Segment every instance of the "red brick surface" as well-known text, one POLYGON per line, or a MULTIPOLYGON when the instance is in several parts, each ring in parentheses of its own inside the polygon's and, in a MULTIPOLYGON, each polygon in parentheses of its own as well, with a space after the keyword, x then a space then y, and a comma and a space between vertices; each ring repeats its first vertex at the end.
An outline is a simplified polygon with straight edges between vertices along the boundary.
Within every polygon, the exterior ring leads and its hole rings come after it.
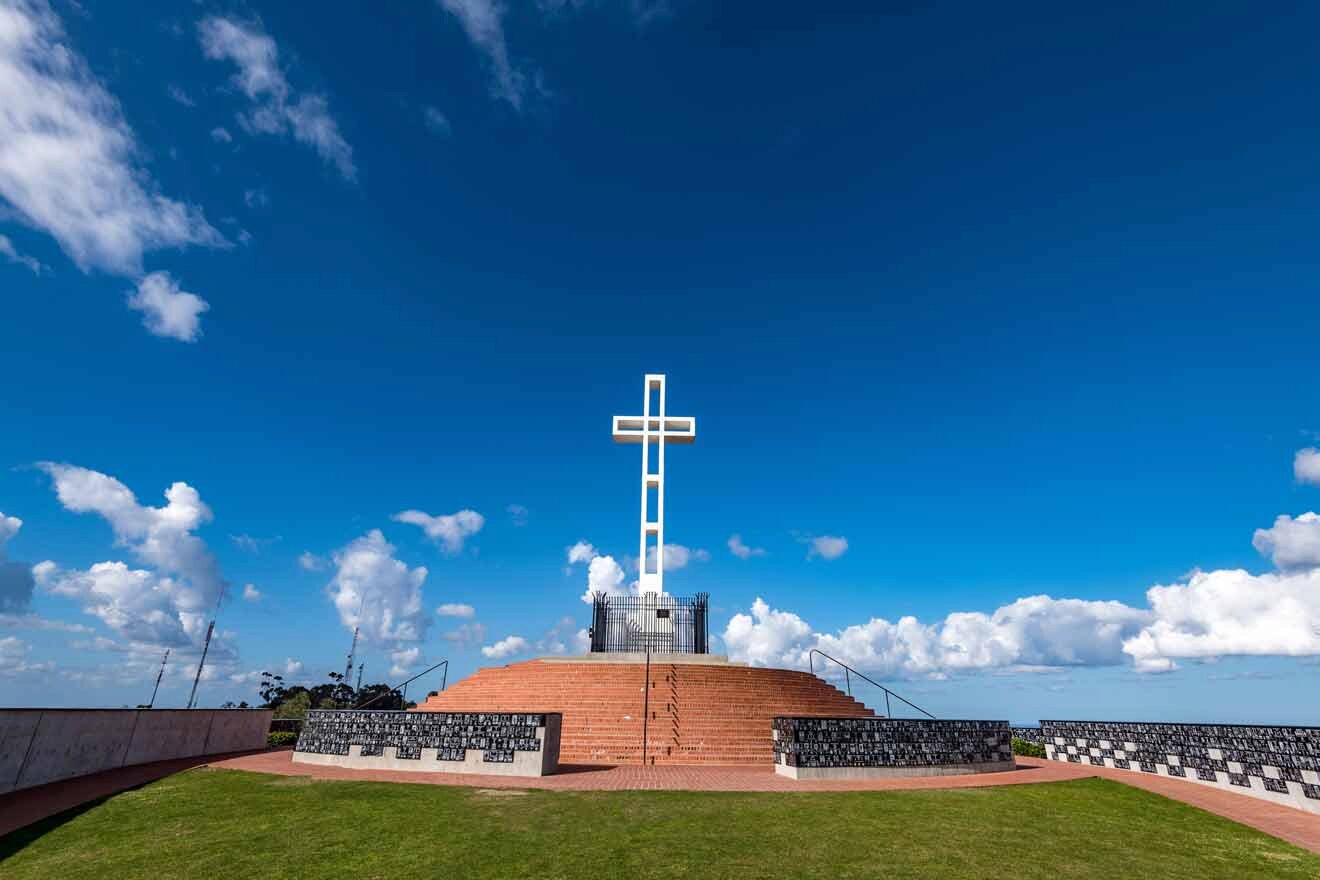
POLYGON ((774 761, 769 733, 774 715, 860 717, 873 716, 873 711, 818 677, 806 672, 730 665, 673 664, 653 661, 648 675, 644 664, 536 660, 483 669, 421 704, 416 711, 495 712, 560 712, 563 718, 559 760, 567 764, 639 764, 643 757, 643 721, 646 717, 645 763, 769 766, 774 761))

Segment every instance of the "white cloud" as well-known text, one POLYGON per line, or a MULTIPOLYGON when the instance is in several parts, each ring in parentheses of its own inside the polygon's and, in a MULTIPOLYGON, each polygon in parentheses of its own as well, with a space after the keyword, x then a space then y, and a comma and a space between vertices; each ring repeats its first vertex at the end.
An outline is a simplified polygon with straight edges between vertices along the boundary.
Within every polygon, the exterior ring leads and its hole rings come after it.
POLYGON ((28 645, 20 639, 11 636, 9 637, 0 638, 0 662, 8 663, 17 661, 26 655, 29 649, 28 645))
POLYGON ((1253 575, 1241 570, 1221 570, 1193 573, 1185 583, 1149 588, 1147 595, 1155 620, 1123 646, 1140 671, 1164 671, 1174 668, 1174 660, 1181 658, 1206 658, 1231 655, 1266 655, 1307 656, 1320 655, 1320 568, 1306 571, 1281 572, 1253 575))
POLYGON ((437 135, 446 136, 452 134, 452 127, 446 115, 436 107, 427 105, 423 109, 423 120, 428 130, 437 135))
POLYGON ((407 510, 396 514, 391 518, 397 522, 416 525, 421 528, 431 540, 441 543, 445 552, 451 554, 460 552, 466 539, 480 531, 484 525, 484 517, 476 511, 465 509, 452 514, 437 516, 433 516, 418 510, 407 510))
POLYGON ((525 506, 517 504, 511 504, 506 507, 506 511, 510 516, 512 524, 516 527, 523 527, 527 525, 529 516, 529 510, 525 506))
POLYGON ((530 643, 521 636, 511 635, 498 641, 492 645, 483 646, 481 651, 484 656, 493 659, 502 659, 520 654, 526 653, 531 647, 530 643))
MULTIPOLYGON (((667 543, 664 547, 664 571, 675 571, 683 568, 693 561, 708 561, 710 557, 709 551, 702 549, 692 549, 680 544, 671 544, 667 543)), ((656 549, 653 545, 647 549, 647 562, 648 568, 654 568, 656 549)))
POLYGON ((194 107, 195 103, 183 88, 175 84, 170 84, 167 88, 167 93, 173 100, 182 105, 188 107, 194 107))
POLYGON ((479 644, 486 640, 487 630, 483 624, 473 622, 460 625, 457 629, 442 633, 441 638, 449 642, 465 647, 470 645, 479 644))
POLYGON ((293 658, 286 658, 283 674, 286 678, 301 675, 305 665, 300 661, 293 658))
POLYGON ((581 598, 583 602, 589 604, 593 603, 593 594, 612 595, 627 595, 635 593, 635 586, 624 586, 625 572, 612 556, 605 555, 591 559, 588 568, 588 583, 586 591, 581 598))
POLYGON ((46 618, 33 613, 12 614, 8 613, 0 613, 0 628, 40 631, 50 631, 89 634, 94 632, 93 628, 80 624, 46 618))
POLYGON ((86 570, 67 570, 43 567, 36 581, 47 593, 80 602, 85 613, 95 616, 116 633, 133 641, 154 645, 180 646, 189 644, 203 636, 206 625, 205 615, 178 580, 143 569, 132 569, 122 561, 106 561, 94 564, 86 570))
POLYGON ((495 82, 492 87, 492 94, 508 102, 515 109, 521 109, 527 78, 511 64, 502 22, 503 8, 496 0, 439 0, 443 8, 458 19, 471 43, 489 58, 495 82))
POLYGON ((826 535, 809 538, 809 547, 807 558, 810 559, 818 556, 826 560, 833 560, 839 558, 847 551, 849 546, 846 538, 826 535))
POLYGON ((924 624, 909 615, 894 622, 879 618, 832 633, 816 633, 805 620, 790 612, 774 610, 758 597, 750 615, 738 614, 730 620, 723 637, 730 657, 759 665, 808 666, 808 652, 815 647, 857 668, 887 676, 944 676, 952 673, 1028 666, 1037 667, 1116 664, 1124 661, 1124 640, 1137 635, 1151 615, 1120 603, 1051 598, 1043 595, 1022 598, 987 615, 979 612, 950 613, 940 624, 924 624))
POLYGON ((560 619, 558 623, 546 632, 542 639, 535 644, 535 649, 543 654, 562 655, 567 653, 582 654, 590 651, 590 639, 586 629, 574 629, 574 619, 566 616, 560 619))
POLYGON ((6 515, 0 511, 0 549, 18 533, 23 524, 23 520, 17 517, 6 515))
POLYGON ((215 605, 225 585, 218 564, 203 541, 192 532, 212 520, 212 512, 194 488, 183 482, 175 482, 165 492, 166 506, 158 508, 142 506, 128 487, 115 478, 86 468, 42 461, 38 466, 52 477, 59 501, 68 511, 97 513, 109 522, 119 545, 128 547, 138 558, 167 575, 183 579, 170 587, 181 614, 197 612, 215 605))
POLYGON ((128 292, 127 303, 130 308, 143 313, 143 324, 151 334, 194 343, 200 335, 200 316, 209 309, 209 304, 197 295, 184 291, 168 272, 158 271, 144 276, 138 283, 137 290, 128 292))
POLYGON ((1273 526, 1267 529, 1257 529, 1253 536, 1253 546, 1264 555, 1270 556, 1276 567, 1284 570, 1320 566, 1320 516, 1313 512, 1306 512, 1295 518, 1283 514, 1277 517, 1273 526))
POLYGON ((594 547, 591 543, 584 541, 580 541, 566 549, 567 560, 569 564, 588 563, 599 555, 594 547))
POLYGON ((301 568, 307 571, 317 571, 324 570, 327 566, 327 560, 308 551, 304 551, 298 558, 298 563, 301 568))
POLYGON ((1320 486, 1320 449, 1309 447, 1297 452, 1294 459, 1294 472, 1295 478, 1298 482, 1320 486))
POLYGON ((421 647, 413 646, 391 652, 390 657, 392 664, 389 673, 391 677, 403 677, 408 675, 417 664, 421 656, 421 647))
POLYGON ((233 138, 229 131, 223 127, 217 126, 211 130, 210 135, 213 140, 218 143, 231 143, 233 138))
POLYGON ((0 194, 20 220, 51 235, 79 268, 132 277, 141 276, 144 252, 190 245, 226 246, 224 237, 206 221, 201 209, 163 196, 143 166, 134 133, 125 121, 120 105, 91 72, 83 59, 70 45, 57 16, 44 0, 23 0, 0 7, 0 179, 0 194))
POLYGON ((460 603, 445 603, 436 608, 436 614, 443 616, 463 618, 471 618, 475 616, 475 610, 472 605, 460 603))
POLYGON ((297 140, 315 149, 323 160, 334 165, 346 180, 357 178, 351 147, 343 137, 336 122, 329 113, 327 100, 321 95, 295 94, 279 64, 277 44, 257 22, 241 22, 235 19, 213 16, 199 22, 198 32, 205 57, 214 60, 229 60, 239 68, 230 81, 254 104, 251 111, 238 119, 247 130, 267 134, 291 134, 297 140))
POLYGON ((746 545, 739 534, 735 534, 730 536, 727 543, 730 552, 739 559, 747 559, 759 556, 764 556, 766 553, 765 549, 746 545))
MULTIPOLYGON (((626 7, 636 25, 643 26, 671 14, 672 10, 668 0, 623 0, 622 5, 626 7)), ((548 18, 569 10, 578 11, 590 5, 598 5, 602 0, 537 0, 537 5, 548 18)))
POLYGON ((40 275, 45 268, 39 261, 32 257, 20 253, 6 235, 0 235, 0 253, 11 263, 24 266, 35 274, 40 275))
POLYGON ((431 619, 424 606, 422 588, 427 575, 426 567, 411 568, 393 557, 395 550, 379 530, 372 530, 339 550, 332 556, 337 570, 327 589, 343 624, 349 630, 361 625, 362 636, 372 642, 389 645, 399 642, 417 642, 423 640, 431 619))
POLYGON ((250 208, 258 208, 267 206, 269 203, 269 197, 267 193, 264 189, 256 188, 245 190, 243 196, 245 204, 250 208))
POLYGON ((251 582, 244 585, 242 593, 242 597, 245 601, 254 602, 258 602, 263 598, 263 594, 251 582))

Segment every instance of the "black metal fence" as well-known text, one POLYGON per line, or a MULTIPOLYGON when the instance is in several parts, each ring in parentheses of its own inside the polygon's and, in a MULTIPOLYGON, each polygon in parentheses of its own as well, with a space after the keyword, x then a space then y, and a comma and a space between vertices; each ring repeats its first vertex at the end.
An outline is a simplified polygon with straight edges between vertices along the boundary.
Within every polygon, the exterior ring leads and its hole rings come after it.
POLYGON ((595 594, 591 632, 591 652, 637 652, 709 654, 708 623, 708 594, 702 593, 690 598, 648 593, 636 596, 624 596, 595 594))

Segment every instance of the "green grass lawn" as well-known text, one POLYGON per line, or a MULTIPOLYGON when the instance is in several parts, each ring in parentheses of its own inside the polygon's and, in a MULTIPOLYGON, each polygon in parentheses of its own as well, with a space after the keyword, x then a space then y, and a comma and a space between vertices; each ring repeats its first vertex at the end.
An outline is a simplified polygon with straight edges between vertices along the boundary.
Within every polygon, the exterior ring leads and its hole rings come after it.
POLYGON ((762 794, 655 792, 572 793, 473 789, 428 785, 324 781, 196 768, 0 839, 0 876, 5 880, 99 878, 242 880, 246 878, 536 878, 767 877, 1001 878, 1008 880, 1215 878, 1320 878, 1320 858, 1256 831, 1144 791, 1099 778, 1058 783, 924 792, 762 794))

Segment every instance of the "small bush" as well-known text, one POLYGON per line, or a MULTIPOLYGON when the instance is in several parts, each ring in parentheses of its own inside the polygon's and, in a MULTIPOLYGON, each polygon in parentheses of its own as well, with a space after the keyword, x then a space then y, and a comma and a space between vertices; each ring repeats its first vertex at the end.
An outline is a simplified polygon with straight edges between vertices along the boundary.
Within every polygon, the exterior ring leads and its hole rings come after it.
POLYGON ((1046 758, 1045 745, 1014 737, 1012 740, 1012 751, 1016 755, 1039 758, 1046 758))
POLYGON ((298 734, 286 731, 276 731, 268 733, 268 746, 274 748, 279 748, 291 746, 297 743, 298 734))

